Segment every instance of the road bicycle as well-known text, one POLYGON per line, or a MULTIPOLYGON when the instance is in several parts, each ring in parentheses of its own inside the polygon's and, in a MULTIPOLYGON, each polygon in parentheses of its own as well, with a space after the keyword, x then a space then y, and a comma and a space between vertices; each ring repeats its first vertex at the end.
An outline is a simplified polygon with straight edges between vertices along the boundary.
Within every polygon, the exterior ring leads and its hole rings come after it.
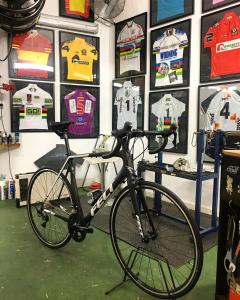
POLYGON ((203 262, 203 254, 202 243, 199 231, 186 207, 179 197, 167 188, 157 183, 147 181, 138 177, 134 169, 131 138, 156 137, 161 141, 158 148, 149 150, 150 155, 162 151, 167 144, 169 136, 173 134, 176 142, 176 126, 164 131, 143 131, 131 129, 131 124, 127 122, 122 129, 113 131, 112 135, 117 139, 114 148, 111 152, 71 155, 67 132, 69 122, 53 122, 52 130, 64 139, 66 147, 66 159, 60 171, 48 168, 39 169, 32 177, 29 186, 27 206, 29 219, 34 232, 42 243, 51 248, 58 248, 67 244, 71 238, 78 242, 83 241, 88 233, 93 233, 91 222, 97 213, 111 197, 114 198, 109 219, 110 235, 113 249, 117 259, 124 272, 125 278, 131 279, 138 287, 150 295, 164 299, 178 298, 189 292, 195 285, 199 278, 203 262), (84 214, 76 181, 73 160, 82 157, 100 157, 107 158, 115 156, 122 158, 123 165, 113 182, 105 192, 99 193, 93 197, 89 214, 84 214), (154 208, 154 201, 156 193, 161 202, 160 211, 154 208))

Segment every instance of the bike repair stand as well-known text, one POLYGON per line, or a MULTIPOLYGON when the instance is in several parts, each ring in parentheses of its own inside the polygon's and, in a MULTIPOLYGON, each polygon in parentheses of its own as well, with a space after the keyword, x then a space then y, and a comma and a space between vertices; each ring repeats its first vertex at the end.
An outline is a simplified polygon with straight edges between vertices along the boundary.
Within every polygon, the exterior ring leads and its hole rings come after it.
MULTIPOLYGON (((104 295, 108 295, 128 281, 132 279, 131 278, 127 278, 127 273, 125 269, 124 274, 124 276, 122 281, 114 286, 114 287, 104 293, 106 294, 104 295)), ((127 265, 127 267, 130 262, 133 254, 135 251, 135 254, 132 262, 130 267, 130 271, 132 269, 136 260, 138 253, 141 253, 141 248, 140 248, 136 251, 137 250, 132 250, 130 254, 128 260, 127 265)), ((172 298, 169 291, 167 282, 164 274, 163 269, 161 264, 159 264, 160 269, 163 275, 163 278, 166 286, 167 292, 168 290, 169 297, 168 299, 176 300, 176 298, 172 298)), ((173 284, 175 287, 174 283, 173 281, 173 284)), ((171 276, 172 278, 172 275, 171 276)))

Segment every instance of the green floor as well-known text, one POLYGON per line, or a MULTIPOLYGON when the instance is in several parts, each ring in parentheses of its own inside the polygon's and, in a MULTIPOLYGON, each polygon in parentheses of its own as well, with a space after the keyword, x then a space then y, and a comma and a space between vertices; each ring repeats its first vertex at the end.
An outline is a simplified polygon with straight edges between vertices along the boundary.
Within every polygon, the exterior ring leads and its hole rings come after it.
MULTIPOLYGON (((42 299, 65 300, 101 300, 105 299, 140 300, 156 299, 142 292, 130 282, 128 282, 108 296, 104 293, 122 279, 122 273, 112 251, 109 236, 97 230, 95 230, 93 235, 89 235, 83 243, 77 243, 72 241, 66 246, 59 250, 51 250, 41 244, 34 235, 29 225, 25 208, 16 209, 14 200, 0 201, 0 300, 38 300, 42 299)), ((194 290, 182 299, 189 300, 214 300, 216 261, 216 246, 209 251, 205 253, 204 268, 200 279, 194 290)))

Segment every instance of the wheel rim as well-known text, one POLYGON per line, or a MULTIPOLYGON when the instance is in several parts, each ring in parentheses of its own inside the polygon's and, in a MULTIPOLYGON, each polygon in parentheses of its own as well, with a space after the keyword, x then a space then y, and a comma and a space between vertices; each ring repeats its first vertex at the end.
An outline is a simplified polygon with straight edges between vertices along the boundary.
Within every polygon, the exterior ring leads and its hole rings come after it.
POLYGON ((72 211, 72 205, 71 194, 65 181, 61 176, 57 180, 57 173, 52 170, 45 170, 35 177, 30 188, 28 203, 28 209, 30 221, 34 231, 39 239, 46 244, 53 247, 58 247, 67 242, 70 237, 69 234, 67 220, 72 211), (52 187, 55 181, 57 182, 52 189, 52 187))
MULTIPOLYGON (((162 193, 162 215, 158 216, 153 211, 151 214, 158 236, 154 239, 149 238, 149 242, 143 242, 139 234, 136 219, 132 212, 133 210, 128 191, 126 191, 116 202, 113 208, 111 218, 111 236, 114 250, 123 269, 128 271, 128 275, 133 279, 136 284, 150 294, 167 298, 172 295, 176 296, 185 294, 194 285, 198 278, 199 274, 196 274, 199 267, 199 252, 193 228, 190 226, 185 212, 173 198, 162 193), (173 220, 170 216, 177 217, 184 220, 185 224, 173 220), (178 229, 174 235, 177 225, 178 229), (166 216, 167 212, 170 215, 166 216)), ((144 194, 146 197, 148 204, 152 201, 156 188, 151 186, 142 186, 141 189, 145 190, 144 194)), ((151 231, 147 217, 142 213, 142 222, 144 232, 151 236, 151 231)))

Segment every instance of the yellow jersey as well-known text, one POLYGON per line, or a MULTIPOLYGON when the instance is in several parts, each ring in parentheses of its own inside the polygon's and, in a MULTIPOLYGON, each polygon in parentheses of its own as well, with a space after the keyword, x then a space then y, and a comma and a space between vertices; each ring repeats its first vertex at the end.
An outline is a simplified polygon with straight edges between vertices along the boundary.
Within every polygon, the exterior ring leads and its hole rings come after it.
POLYGON ((88 43, 84 38, 77 37, 72 40, 64 42, 61 52, 62 57, 66 57, 67 61, 67 80, 77 80, 84 81, 93 82, 96 76, 93 72, 93 62, 98 60, 98 54, 95 46, 88 43))

